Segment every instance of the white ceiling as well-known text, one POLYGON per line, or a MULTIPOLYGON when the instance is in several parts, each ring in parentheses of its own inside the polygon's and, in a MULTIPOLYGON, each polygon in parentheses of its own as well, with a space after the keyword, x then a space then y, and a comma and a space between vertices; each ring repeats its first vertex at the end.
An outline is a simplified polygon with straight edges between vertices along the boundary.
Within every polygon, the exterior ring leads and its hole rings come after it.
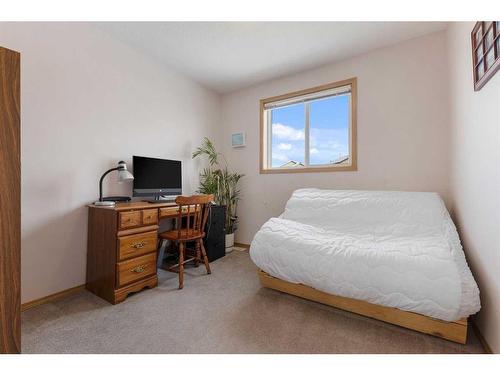
POLYGON ((323 65, 328 63, 364 53, 368 51, 441 30, 446 29, 446 23, 442 22, 116 22, 114 23, 98 23, 98 27, 189 76, 199 83, 220 93, 225 93, 246 87, 267 80, 323 65))

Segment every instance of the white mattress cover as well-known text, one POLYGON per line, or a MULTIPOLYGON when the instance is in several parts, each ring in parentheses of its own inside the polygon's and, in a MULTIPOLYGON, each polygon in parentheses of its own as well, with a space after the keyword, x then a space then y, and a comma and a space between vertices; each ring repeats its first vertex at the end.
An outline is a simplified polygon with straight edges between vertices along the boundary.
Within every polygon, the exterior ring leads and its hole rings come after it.
POLYGON ((456 229, 439 195, 435 193, 415 192, 302 189, 295 191, 287 203, 284 213, 278 218, 272 218, 263 225, 251 243, 250 254, 254 263, 268 274, 290 282, 304 284, 327 293, 366 301, 372 303, 401 309, 448 321, 454 321, 473 314, 480 310, 479 290, 467 264, 456 229))

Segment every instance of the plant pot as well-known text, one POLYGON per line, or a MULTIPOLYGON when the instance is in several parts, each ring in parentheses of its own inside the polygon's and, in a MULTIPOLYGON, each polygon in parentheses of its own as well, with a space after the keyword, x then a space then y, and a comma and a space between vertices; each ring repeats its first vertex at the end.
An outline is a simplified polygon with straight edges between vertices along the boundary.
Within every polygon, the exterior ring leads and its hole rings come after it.
POLYGON ((228 248, 232 248, 234 245, 234 233, 230 233, 225 235, 225 245, 226 249, 228 248))

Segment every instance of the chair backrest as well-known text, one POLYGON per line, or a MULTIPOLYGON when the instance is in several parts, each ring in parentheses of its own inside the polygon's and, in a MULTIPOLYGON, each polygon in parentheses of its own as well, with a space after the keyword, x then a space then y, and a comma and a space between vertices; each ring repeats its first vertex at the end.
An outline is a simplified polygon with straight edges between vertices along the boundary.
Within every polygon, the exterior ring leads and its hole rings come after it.
POLYGON ((178 237, 179 239, 191 237, 195 233, 204 233, 204 229, 207 221, 210 203, 214 200, 214 195, 195 195, 187 197, 185 196, 180 196, 176 198, 175 203, 179 206, 177 224, 178 237), (183 228, 182 221, 183 216, 186 224, 183 228))

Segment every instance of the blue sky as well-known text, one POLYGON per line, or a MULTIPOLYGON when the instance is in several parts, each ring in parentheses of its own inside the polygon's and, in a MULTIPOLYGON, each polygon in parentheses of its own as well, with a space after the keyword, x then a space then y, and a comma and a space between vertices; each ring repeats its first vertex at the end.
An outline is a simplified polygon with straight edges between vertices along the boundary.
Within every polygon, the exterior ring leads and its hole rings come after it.
MULTIPOLYGON (((348 153, 349 96, 345 95, 310 102, 310 164, 327 164, 348 153)), ((293 105, 272 110, 272 166, 277 167, 291 160, 304 163, 305 135, 305 107, 303 103, 293 105)))

